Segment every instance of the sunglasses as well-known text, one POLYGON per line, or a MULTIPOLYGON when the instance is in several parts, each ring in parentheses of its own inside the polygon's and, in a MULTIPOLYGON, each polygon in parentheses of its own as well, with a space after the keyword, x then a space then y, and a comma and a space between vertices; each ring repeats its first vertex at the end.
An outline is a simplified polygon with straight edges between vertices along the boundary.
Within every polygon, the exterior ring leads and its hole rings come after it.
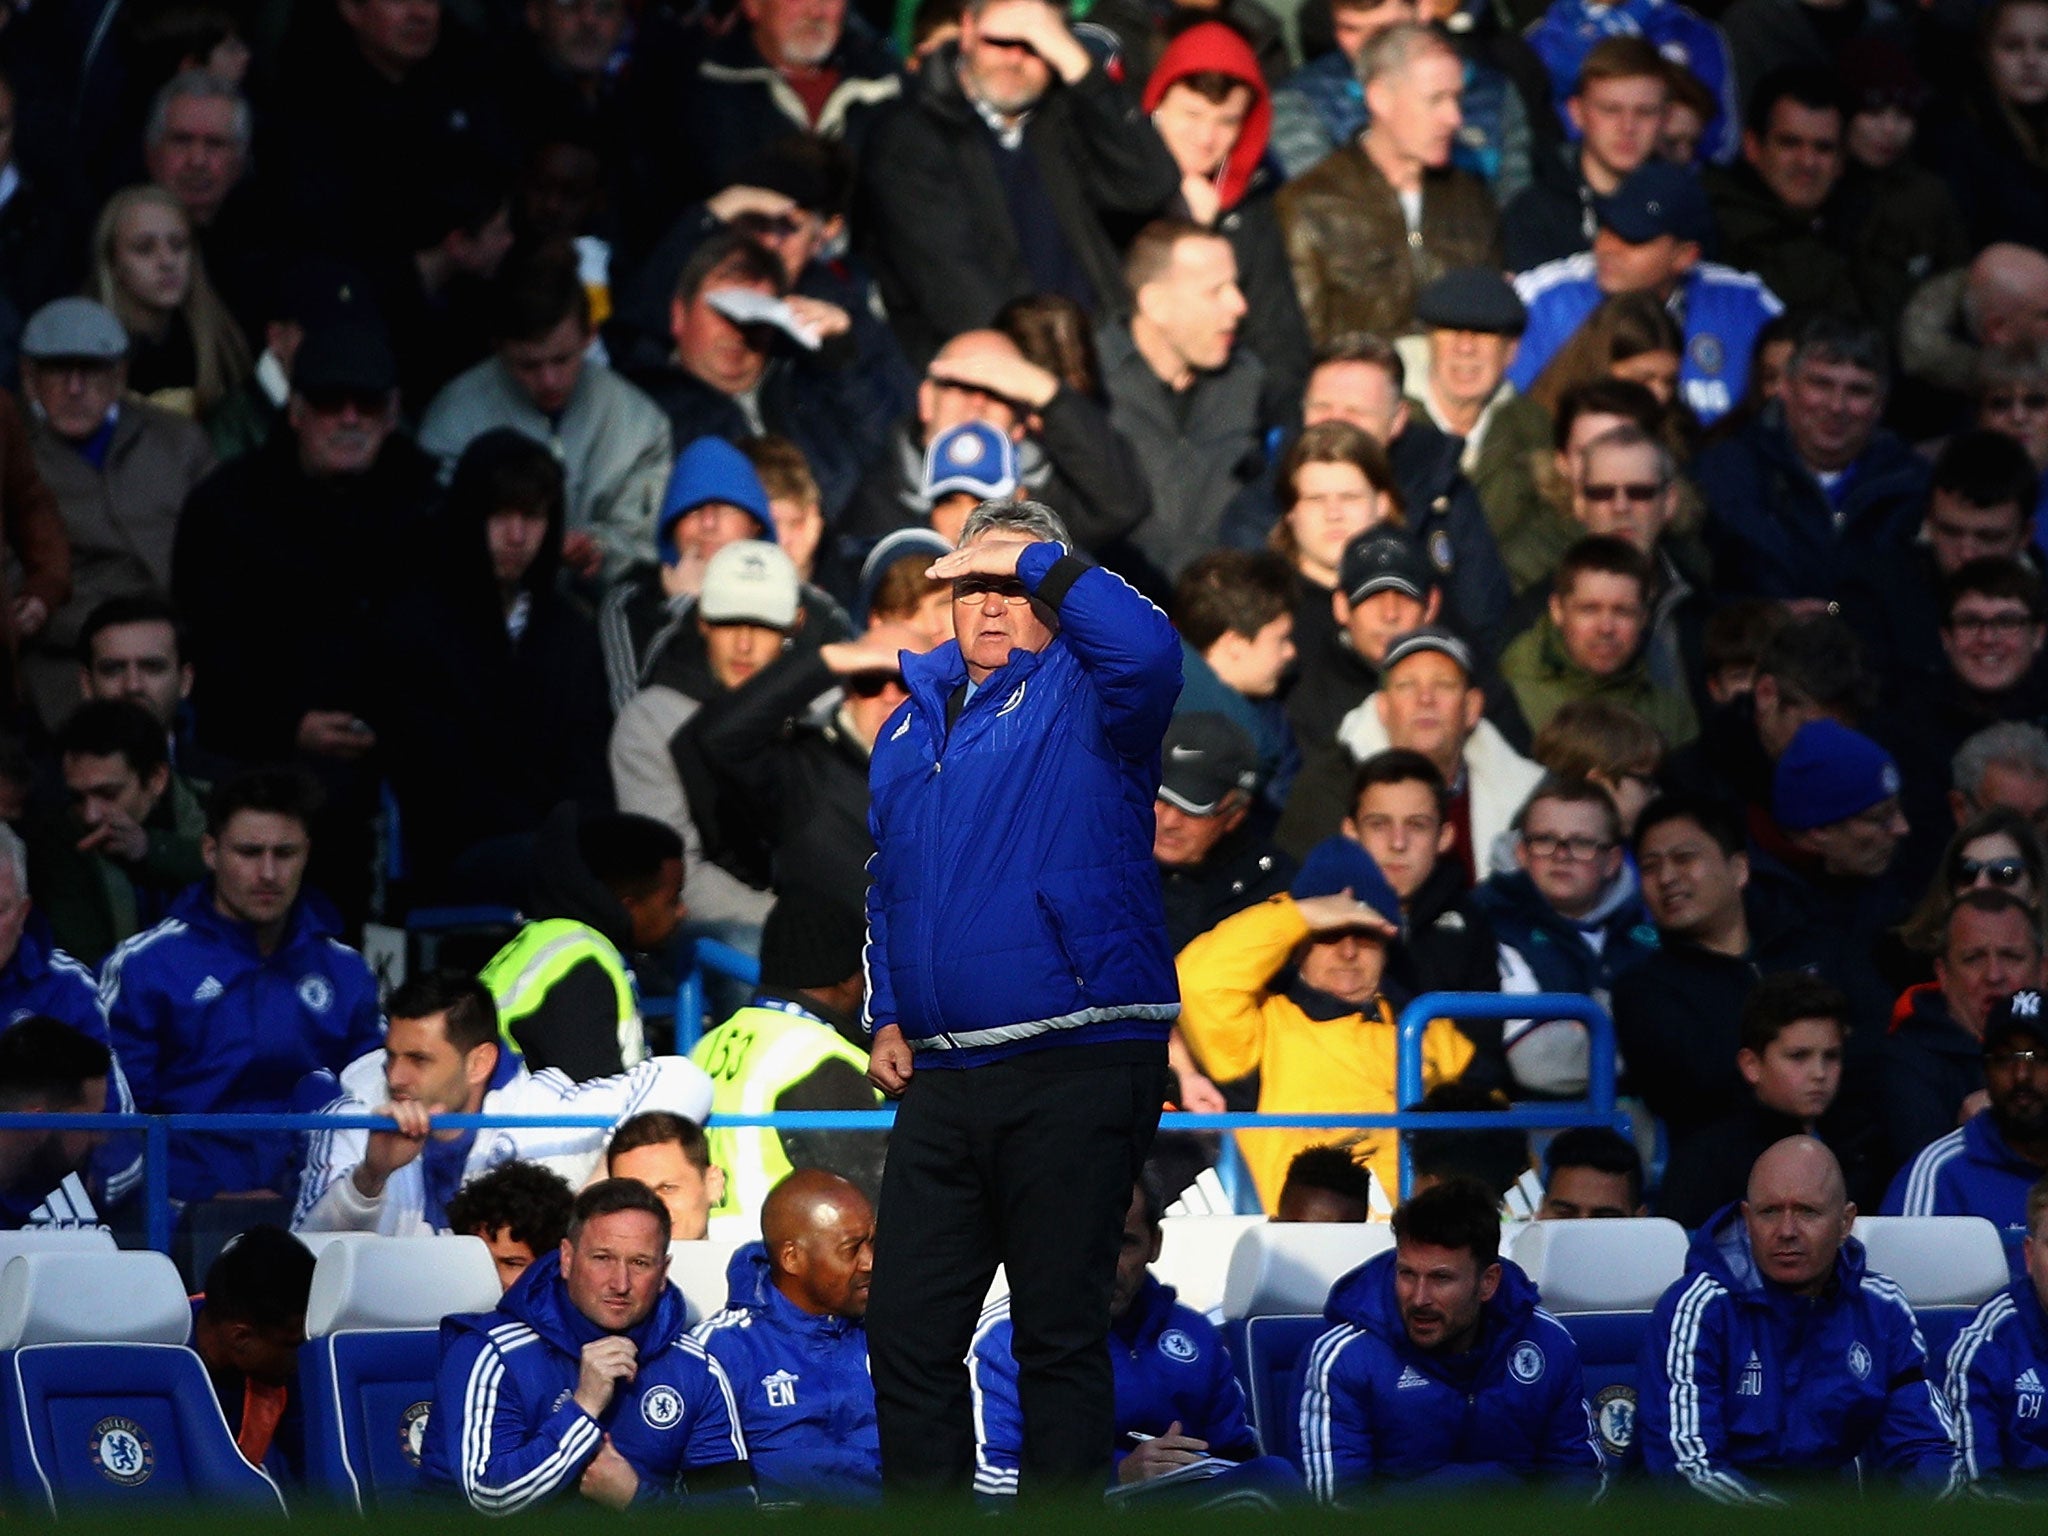
POLYGON ((2023 861, 2009 857, 1981 860, 1965 857, 1958 861, 1957 884, 1974 885, 1981 879, 1987 879, 1994 887, 2011 888, 2027 877, 2028 871, 2023 861))
POLYGON ((2048 412, 2048 391, 2030 390, 2022 391, 1988 393, 1983 398, 1983 407, 1987 412, 2000 413, 2021 410, 2031 413, 2048 412))
POLYGON ((1586 484, 1581 487, 1581 494, 1586 501, 1593 503, 1605 503, 1620 498, 1632 503, 1645 504, 1653 502, 1663 493, 1664 487, 1656 483, 1631 482, 1625 483, 1586 484))
POLYGON ((352 405, 360 416, 370 417, 380 415, 386 408, 389 398, 386 393, 343 388, 325 388, 315 387, 301 390, 301 395, 308 407, 317 413, 325 415, 335 415, 352 405))
POLYGON ((848 693, 859 698, 868 699, 877 697, 892 686, 901 689, 904 685, 899 671, 860 673, 847 678, 844 685, 848 693))

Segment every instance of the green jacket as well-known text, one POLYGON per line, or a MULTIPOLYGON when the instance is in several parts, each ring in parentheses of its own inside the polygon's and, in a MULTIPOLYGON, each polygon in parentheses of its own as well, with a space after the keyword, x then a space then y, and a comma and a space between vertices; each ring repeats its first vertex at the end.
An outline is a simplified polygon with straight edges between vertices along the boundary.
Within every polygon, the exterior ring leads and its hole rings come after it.
POLYGON ((88 966, 95 966, 119 944, 161 920, 177 893, 208 876, 201 850, 206 820, 200 790, 173 769, 166 790, 143 824, 149 838, 145 855, 132 864, 77 849, 80 830, 68 812, 53 816, 30 829, 30 892, 50 924, 57 945, 88 966))
POLYGON ((1656 726, 1671 749, 1686 744, 1698 734, 1698 723, 1691 701, 1682 690, 1660 689, 1650 681, 1644 659, 1640 654, 1618 673, 1602 678, 1589 673, 1566 656, 1558 628, 1547 613, 1502 651, 1499 672, 1511 686, 1531 730, 1539 731, 1567 702, 1597 697, 1630 708, 1656 726))

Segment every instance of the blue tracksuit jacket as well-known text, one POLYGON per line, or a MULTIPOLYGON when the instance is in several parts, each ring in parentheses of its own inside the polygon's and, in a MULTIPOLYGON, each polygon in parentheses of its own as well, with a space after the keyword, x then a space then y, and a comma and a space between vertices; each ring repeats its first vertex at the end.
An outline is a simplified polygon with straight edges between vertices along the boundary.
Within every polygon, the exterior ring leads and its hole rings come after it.
POLYGON ((1059 615, 1059 633, 1041 652, 1016 652, 975 691, 948 732, 947 699, 968 677, 957 642, 901 659, 910 698, 881 728, 872 758, 870 824, 876 847, 867 902, 867 1027, 896 1023, 920 1055, 919 1066, 965 1066, 1049 1044, 1165 1038, 1180 1006, 1152 841, 1162 739, 1181 685, 1180 642, 1165 616, 1119 577, 1041 542, 1018 558, 1020 582, 1059 615))
POLYGON ((880 1493, 879 1438, 864 1326, 858 1320, 806 1314, 781 1294, 771 1282, 765 1247, 756 1241, 735 1251, 728 1272, 730 1292, 726 1309, 704 1320, 691 1335, 723 1367, 736 1399, 741 1429, 763 1503, 817 1500, 839 1503, 872 1500, 880 1493))
POLYGON ((441 1363, 420 1454, 427 1484, 459 1491, 478 1512, 503 1516, 575 1494, 579 1479, 606 1439, 640 1476, 636 1505, 672 1496, 687 1485, 692 1472, 744 1463, 747 1454, 724 1369, 685 1333, 685 1306, 680 1292, 668 1284, 650 1315, 628 1333, 637 1347, 637 1374, 617 1387, 604 1413, 593 1420, 573 1399, 583 1346, 604 1334, 569 1302, 558 1253, 548 1253, 529 1266, 492 1313, 450 1316, 441 1325, 441 1363))
POLYGON ((1945 1490, 1959 1474, 1952 1417, 1931 1369, 1914 1312, 1893 1280, 1866 1269, 1861 1242, 1845 1239, 1828 1289, 1815 1299, 1796 1296, 1765 1281, 1755 1267, 1739 1202, 1714 1215, 1693 1237, 1685 1275, 1660 1298, 1638 1365, 1638 1413, 1635 1440, 1649 1472, 1723 1502, 1777 1502, 1765 1484, 1784 1478, 1844 1472, 1856 1458, 1913 1482, 1945 1490))
POLYGON ((1342 1278, 1332 1289, 1324 1314, 1334 1326, 1310 1346, 1296 1403, 1302 1463, 1311 1494, 1324 1501, 1342 1501, 1347 1493, 1374 1482, 1579 1483, 1590 1497, 1602 1482, 1604 1462, 1592 1425, 1576 1343, 1559 1322, 1541 1309, 1536 1287, 1512 1261, 1502 1260, 1500 1285, 1485 1306, 1475 1348, 1454 1358, 1416 1348, 1408 1339, 1395 1294, 1396 1253, 1387 1251, 1342 1278))
MULTIPOLYGON (((1784 307, 1759 277, 1705 260, 1695 265, 1679 292, 1684 308, 1673 316, 1682 319, 1685 348, 1680 374, 1680 392, 1702 423, 1712 423, 1744 398, 1756 332, 1784 307)), ((1506 375, 1523 391, 1605 297, 1598 287, 1592 253, 1583 252, 1539 265, 1514 280, 1528 313, 1527 329, 1506 375)))
POLYGON ((2048 1384, 2048 1320, 2032 1281, 2024 1276, 1984 1304, 1950 1349, 1945 1386, 1956 1420, 1966 1474, 1978 1488, 1993 1492, 2012 1481, 2038 1483, 2048 1471, 2048 1411, 2043 1411, 2048 1384))
MULTIPOLYGON (((112 1037, 138 1109, 146 1113, 287 1111, 300 1080, 322 1067, 337 1073, 356 1057, 381 1045, 383 1028, 374 979, 361 956, 334 937, 339 928, 319 898, 305 895, 294 908, 278 950, 261 956, 249 929, 216 911, 210 884, 201 883, 180 894, 165 921, 123 943, 103 964, 100 985, 112 1037)), ((203 1199, 224 1191, 289 1190, 297 1137, 280 1133, 232 1137, 173 1137, 171 1144, 170 1194, 180 1200, 203 1199)))
MULTIPOLYGON (((52 1018, 108 1047, 115 1057, 108 1087, 106 1110, 117 1113, 133 1112, 134 1100, 112 1039, 93 973, 68 953, 52 945, 32 917, 11 958, 0 970, 0 1031, 33 1016, 52 1018)), ((122 1200, 140 1184, 144 1172, 139 1138, 128 1135, 111 1138, 93 1154, 93 1174, 108 1203, 122 1200)), ((41 1202, 42 1192, 23 1190, 14 1198, 0 1191, 0 1227, 20 1227, 41 1202)))
MULTIPOLYGON (((1208 1442, 1210 1456, 1243 1462, 1260 1455, 1229 1353, 1218 1330, 1200 1314, 1178 1303, 1175 1290, 1149 1276, 1124 1317, 1112 1323, 1109 1344, 1115 1384, 1116 1445, 1104 1464, 1110 1467, 1133 1447, 1132 1435, 1157 1436, 1179 1421, 1185 1435, 1208 1442)), ((1007 1298, 986 1312, 975 1336, 969 1363, 977 1430, 975 1489, 982 1494, 1016 1494, 1024 1431, 1007 1298)))
POLYGON ((1899 1171, 1883 1199, 1881 1214, 1906 1216, 1973 1215, 1984 1217, 1999 1227, 2015 1281, 2025 1281, 2023 1241, 2026 1235, 2027 1192, 2042 1175, 2042 1169, 2014 1151, 2000 1133, 1990 1111, 1978 1113, 1957 1130, 1930 1143, 1899 1171))

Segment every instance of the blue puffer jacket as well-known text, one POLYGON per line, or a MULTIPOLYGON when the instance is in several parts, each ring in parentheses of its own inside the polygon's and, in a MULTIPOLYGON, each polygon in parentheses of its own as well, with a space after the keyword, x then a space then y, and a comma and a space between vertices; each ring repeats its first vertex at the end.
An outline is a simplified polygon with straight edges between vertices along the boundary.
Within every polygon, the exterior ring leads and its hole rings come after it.
POLYGON ((1985 1303, 1956 1339, 1947 1360, 1946 1391, 1955 1415, 1966 1476, 1978 1491, 2036 1493, 2048 1478, 2048 1384, 2048 1320, 2031 1280, 2024 1276, 1985 1303))
POLYGON ((1722 1503, 1776 1502, 1766 1484, 1779 1479, 1849 1472, 1860 1456, 1866 1473, 1880 1468, 1911 1482, 1946 1490, 1960 1470, 1950 1410, 1934 1380, 1914 1312, 1893 1280, 1866 1269, 1862 1243, 1845 1239, 1830 1283, 1818 1298, 1800 1297, 1764 1280, 1756 1266, 1739 1202, 1714 1215, 1693 1237, 1685 1275, 1660 1298, 1638 1365, 1638 1417, 1634 1442, 1652 1476, 1679 1482, 1722 1503))
MULTIPOLYGON (((1186 1436, 1207 1442, 1210 1456, 1242 1463, 1260 1454, 1230 1356, 1219 1332, 1206 1318, 1177 1302, 1175 1290, 1148 1275, 1125 1317, 1112 1323, 1109 1346, 1114 1378, 1116 1445, 1103 1453, 1106 1474, 1133 1448, 1133 1436, 1158 1436, 1178 1422, 1186 1436)), ((1014 1495, 1017 1491, 1024 1428, 1007 1298, 982 1316, 969 1361, 977 1430, 975 1489, 979 1494, 1014 1495)))
POLYGON ((1595 994, 1605 1001, 1617 977, 1655 953, 1660 942, 1631 870, 1625 864, 1597 906, 1581 920, 1560 915, 1536 888, 1530 876, 1521 870, 1493 875, 1472 891, 1472 904, 1486 916, 1502 949, 1512 949, 1523 959, 1541 991, 1595 994))
POLYGON ((421 1467, 428 1485, 457 1491, 481 1514, 508 1515, 570 1495, 607 1438, 640 1477, 635 1504, 672 1496, 698 1476, 723 1488, 744 1482, 745 1445, 735 1419, 732 1389, 722 1368, 685 1331, 685 1306, 679 1290, 665 1284, 651 1314, 626 1334, 637 1347, 635 1378, 618 1384, 603 1414, 593 1419, 574 1399, 582 1348, 606 1334, 571 1305, 556 1252, 531 1264, 492 1313, 448 1316, 443 1322, 435 1394, 421 1444, 421 1467))
POLYGON ((871 763, 871 828, 877 853, 869 868, 866 1027, 897 1023, 925 1066, 965 1066, 1049 1044, 1164 1038, 1180 1004, 1152 846, 1162 738, 1181 685, 1180 642, 1164 615, 1125 582, 1048 542, 1022 552, 1017 573, 1024 586, 1059 616, 1059 634, 1039 653, 1016 651, 970 698, 948 734, 947 698, 968 679, 958 643, 901 659, 910 698, 882 727, 871 763))
POLYGON ((1514 1263, 1502 1259, 1500 1285, 1482 1310, 1479 1336, 1472 1350, 1454 1357, 1417 1349, 1408 1338, 1395 1292, 1396 1253, 1387 1251, 1337 1281, 1324 1312, 1334 1326, 1314 1343, 1306 1357, 1296 1406, 1301 1458, 1311 1493, 1323 1501, 1343 1501, 1347 1493, 1376 1482, 1515 1485, 1540 1481, 1581 1486, 1590 1497, 1603 1481, 1604 1461, 1591 1422, 1576 1343, 1559 1322, 1541 1309, 1536 1287, 1514 1263))
MULTIPOLYGON (((299 1081, 321 1068, 338 1074, 351 1060, 381 1045, 383 1025, 374 978, 359 953, 337 940, 338 923, 324 901, 309 892, 294 906, 278 949, 262 956, 249 927, 217 912, 210 882, 182 892, 165 921, 121 944, 102 966, 100 986, 112 1037, 138 1109, 144 1112, 287 1112, 299 1081)), ((280 1133, 234 1137, 177 1137, 171 1144, 170 1194, 180 1200, 204 1199, 225 1191, 288 1190, 298 1137, 280 1133)))
POLYGON ((736 1250, 728 1268, 729 1294, 726 1309, 704 1320, 691 1335, 722 1366, 735 1394, 742 1431, 763 1503, 815 1500, 836 1503, 872 1501, 880 1494, 879 1442, 873 1386, 868 1367, 865 1329, 858 1320, 804 1313, 772 1284, 765 1246, 755 1241, 736 1250))

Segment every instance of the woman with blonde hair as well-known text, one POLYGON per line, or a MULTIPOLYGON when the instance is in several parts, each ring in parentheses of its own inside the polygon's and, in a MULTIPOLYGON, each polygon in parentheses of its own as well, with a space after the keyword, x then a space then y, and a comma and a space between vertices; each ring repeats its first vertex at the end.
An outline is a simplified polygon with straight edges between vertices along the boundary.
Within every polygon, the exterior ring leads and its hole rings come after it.
POLYGON ((252 368, 247 342, 208 280, 188 213, 172 194, 154 185, 137 185, 118 191, 104 204, 94 229, 88 294, 112 310, 130 335, 129 386, 138 394, 189 417, 202 418, 240 385, 252 368))

